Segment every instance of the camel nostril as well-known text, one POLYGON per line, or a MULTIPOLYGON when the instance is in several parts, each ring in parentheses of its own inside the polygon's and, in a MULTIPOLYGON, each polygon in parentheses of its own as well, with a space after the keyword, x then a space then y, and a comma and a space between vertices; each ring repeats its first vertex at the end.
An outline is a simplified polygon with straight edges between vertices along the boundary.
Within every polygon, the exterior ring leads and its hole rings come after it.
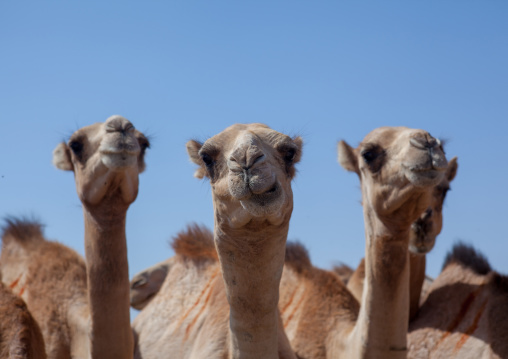
POLYGON ((439 146, 439 142, 434 138, 435 137, 429 136, 429 138, 427 142, 428 149, 429 148, 434 148, 439 146))
POLYGON ((411 137, 410 142, 411 145, 419 149, 425 150, 426 149, 430 147, 431 147, 426 137, 422 134, 418 133, 411 137))
POLYGON ((106 132, 120 132, 124 134, 135 129, 132 123, 126 119, 120 116, 113 116, 109 118, 108 118, 105 123, 106 132))
POLYGON ((265 155, 263 154, 261 154, 257 156, 254 160, 253 162, 252 160, 252 165, 253 165, 261 161, 265 158, 265 155))

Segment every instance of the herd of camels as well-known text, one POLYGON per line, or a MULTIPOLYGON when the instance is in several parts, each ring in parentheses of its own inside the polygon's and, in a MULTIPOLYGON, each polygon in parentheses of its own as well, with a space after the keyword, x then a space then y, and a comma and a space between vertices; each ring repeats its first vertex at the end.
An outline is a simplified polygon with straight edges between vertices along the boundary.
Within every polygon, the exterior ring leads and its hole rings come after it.
POLYGON ((219 359, 423 358, 508 358, 508 278, 492 270, 484 257, 469 246, 457 243, 446 258, 441 274, 433 282, 425 277, 425 255, 431 250, 442 227, 442 205, 450 185, 457 172, 457 157, 447 161, 441 142, 425 131, 400 127, 382 127, 371 131, 355 149, 342 140, 338 145, 338 161, 343 168, 359 175, 366 236, 365 257, 355 271, 345 268, 325 270, 312 266, 306 249, 300 243, 286 243, 293 203, 291 183, 302 154, 302 139, 279 133, 262 124, 235 124, 202 143, 191 140, 186 145, 190 160, 198 166, 194 176, 210 180, 214 212, 214 230, 192 224, 172 239, 175 256, 140 273, 129 282, 125 225, 127 211, 138 195, 138 175, 145 170, 144 154, 150 141, 122 116, 112 116, 105 121, 81 128, 52 152, 55 167, 73 172, 84 215, 85 259, 64 245, 45 239, 40 222, 11 216, 4 221, 0 262, 0 358, 219 359), (131 306, 141 311, 131 324, 129 311, 131 306))

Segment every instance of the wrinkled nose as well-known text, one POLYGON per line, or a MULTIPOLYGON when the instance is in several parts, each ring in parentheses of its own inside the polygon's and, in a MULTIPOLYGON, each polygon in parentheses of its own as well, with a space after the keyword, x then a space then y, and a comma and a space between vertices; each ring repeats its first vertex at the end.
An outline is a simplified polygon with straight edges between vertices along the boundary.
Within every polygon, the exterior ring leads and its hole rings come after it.
POLYGON ((432 149, 438 147, 440 144, 440 142, 429 134, 430 133, 424 132, 419 132, 415 134, 410 138, 410 144, 415 147, 422 150, 432 149))
POLYGON ((266 157, 259 147, 253 144, 239 146, 236 150, 235 149, 229 157, 228 166, 232 171, 248 171, 256 165, 263 163, 265 161, 266 157))
POLYGON ((115 115, 108 118, 105 123, 106 132, 120 132, 124 134, 134 131, 134 127, 132 123, 123 117, 121 116, 115 115))

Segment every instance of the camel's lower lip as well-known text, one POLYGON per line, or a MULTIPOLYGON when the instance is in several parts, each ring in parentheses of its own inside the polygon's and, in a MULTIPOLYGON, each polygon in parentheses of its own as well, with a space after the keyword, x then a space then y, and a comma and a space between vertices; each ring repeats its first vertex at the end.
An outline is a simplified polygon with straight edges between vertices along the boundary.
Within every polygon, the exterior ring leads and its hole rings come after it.
POLYGON ((268 190, 260 194, 254 194, 247 200, 254 203, 260 206, 264 206, 268 204, 278 197, 280 194, 280 186, 276 183, 268 190))
POLYGON ((441 180, 444 175, 444 171, 430 167, 431 168, 420 168, 416 166, 411 167, 407 166, 404 166, 406 170, 406 176, 409 181, 418 186, 430 186, 435 185, 441 180))

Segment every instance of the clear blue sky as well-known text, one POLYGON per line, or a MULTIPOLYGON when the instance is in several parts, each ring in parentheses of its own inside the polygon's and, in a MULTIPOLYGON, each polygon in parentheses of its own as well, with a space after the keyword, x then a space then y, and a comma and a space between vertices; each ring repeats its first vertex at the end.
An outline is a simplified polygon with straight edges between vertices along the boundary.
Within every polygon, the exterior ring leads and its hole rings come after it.
POLYGON ((234 123, 262 122, 290 135, 301 135, 305 140, 304 154, 294 186, 295 205, 289 237, 305 243, 315 264, 327 268, 340 261, 355 267, 364 253, 364 231, 358 177, 341 169, 336 160, 336 142, 343 138, 355 147, 367 133, 378 126, 397 125, 426 129, 437 137, 448 139, 447 155, 459 157, 459 170, 444 208, 444 229, 433 252, 428 257, 428 274, 437 276, 445 254, 459 238, 483 251, 495 269, 508 274, 508 241, 506 228, 508 195, 508 167, 506 159, 508 132, 508 3, 501 1, 240 1, 110 1, 106 2, 46 1, 5 1, 0 6, 0 216, 33 214, 46 224, 46 235, 83 253, 83 220, 72 174, 56 170, 51 163, 52 149, 79 127, 104 120, 112 114, 122 114, 153 139, 147 158, 147 170, 141 177, 139 197, 129 210, 127 232, 131 275, 172 255, 168 239, 192 221, 213 226, 210 184, 193 178, 194 166, 186 159, 185 142, 192 138, 204 140, 234 123))

